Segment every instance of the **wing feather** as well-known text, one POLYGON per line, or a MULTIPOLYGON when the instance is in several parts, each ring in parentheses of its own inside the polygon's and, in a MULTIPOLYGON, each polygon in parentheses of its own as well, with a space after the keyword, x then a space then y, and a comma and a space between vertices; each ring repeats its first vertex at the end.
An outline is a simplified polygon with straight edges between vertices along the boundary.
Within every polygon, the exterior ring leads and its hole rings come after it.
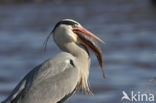
POLYGON ((78 71, 75 65, 71 64, 71 59, 73 64, 74 63, 74 59, 70 54, 66 53, 62 53, 46 61, 40 65, 35 68, 27 74, 24 78, 17 86, 13 91, 9 97, 4 101, 1 103, 64 103, 61 101, 64 101, 74 93, 74 90, 77 84, 78 78, 78 71))

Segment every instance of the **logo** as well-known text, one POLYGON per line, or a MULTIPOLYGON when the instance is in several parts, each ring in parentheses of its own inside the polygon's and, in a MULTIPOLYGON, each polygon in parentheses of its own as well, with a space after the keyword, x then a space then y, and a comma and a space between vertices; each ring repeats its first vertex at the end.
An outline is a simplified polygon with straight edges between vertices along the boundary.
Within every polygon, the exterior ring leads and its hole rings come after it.
POLYGON ((132 91, 129 93, 129 95, 124 91, 122 91, 122 95, 123 95, 121 99, 121 101, 125 101, 138 102, 144 102, 142 101, 147 102, 153 102, 154 100, 154 94, 150 93, 141 93, 140 91, 136 92, 132 91))

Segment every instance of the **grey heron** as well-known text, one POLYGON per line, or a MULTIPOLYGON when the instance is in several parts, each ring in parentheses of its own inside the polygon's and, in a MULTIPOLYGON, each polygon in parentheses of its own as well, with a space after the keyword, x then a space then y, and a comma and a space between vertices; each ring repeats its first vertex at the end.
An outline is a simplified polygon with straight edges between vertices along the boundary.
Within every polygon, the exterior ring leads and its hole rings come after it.
POLYGON ((69 19, 63 19, 57 23, 52 31, 48 37, 47 42, 49 38, 52 35, 55 42, 63 52, 62 52, 51 58, 47 60, 29 72, 21 81, 15 88, 9 96, 1 103, 62 103, 66 100, 74 93, 81 89, 86 93, 90 93, 91 92, 89 88, 88 81, 89 72, 90 64, 90 56, 88 50, 91 50, 96 55, 98 60, 101 67, 102 73, 104 77, 103 65, 102 54, 100 49, 96 42, 92 39, 95 39, 103 43, 104 43, 101 39, 94 35, 83 27, 81 24, 73 20, 69 19))

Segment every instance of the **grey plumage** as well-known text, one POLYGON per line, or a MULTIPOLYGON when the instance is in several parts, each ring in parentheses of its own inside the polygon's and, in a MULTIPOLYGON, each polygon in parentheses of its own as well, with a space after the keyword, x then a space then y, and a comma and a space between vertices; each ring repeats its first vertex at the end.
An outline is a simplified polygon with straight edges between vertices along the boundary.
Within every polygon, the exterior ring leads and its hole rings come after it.
POLYGON ((72 60, 74 60, 74 58, 71 54, 64 52, 60 54, 59 54, 53 58, 51 58, 42 64, 35 68, 30 72, 24 78, 13 91, 9 97, 4 101, 1 103, 55 103, 63 101, 63 99, 66 95, 66 100, 71 94, 69 93, 73 93, 77 84, 77 79, 78 81, 77 74, 77 69, 69 62, 72 60))

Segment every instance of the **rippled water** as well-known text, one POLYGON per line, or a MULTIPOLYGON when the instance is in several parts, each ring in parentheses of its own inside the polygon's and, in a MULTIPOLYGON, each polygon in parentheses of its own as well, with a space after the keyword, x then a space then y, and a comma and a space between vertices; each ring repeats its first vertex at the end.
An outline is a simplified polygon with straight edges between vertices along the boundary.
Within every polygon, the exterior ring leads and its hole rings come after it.
POLYGON ((90 78, 89 78, 91 87, 94 93, 94 96, 85 96, 80 93, 73 96, 69 101, 72 103, 119 103, 121 102, 122 92, 123 90, 128 93, 132 90, 136 92, 138 91, 149 92, 156 94, 156 45, 156 8, 149 4, 149 0, 109 0, 111 1, 105 0, 104 1, 94 2, 96 1, 84 2, 68 2, 53 4, 37 4, 15 5, 0 5, 0 101, 7 97, 10 92, 17 84, 32 68, 41 63, 48 58, 55 55, 61 51, 58 48, 51 39, 49 43, 48 48, 46 53, 44 53, 43 48, 43 43, 45 39, 50 32, 57 21, 64 18, 70 18, 74 19, 78 21, 85 27, 102 38, 106 43, 106 45, 99 45, 102 47, 104 63, 104 67, 107 78, 103 79, 95 55, 94 57, 92 53, 92 62, 91 69, 90 78))

